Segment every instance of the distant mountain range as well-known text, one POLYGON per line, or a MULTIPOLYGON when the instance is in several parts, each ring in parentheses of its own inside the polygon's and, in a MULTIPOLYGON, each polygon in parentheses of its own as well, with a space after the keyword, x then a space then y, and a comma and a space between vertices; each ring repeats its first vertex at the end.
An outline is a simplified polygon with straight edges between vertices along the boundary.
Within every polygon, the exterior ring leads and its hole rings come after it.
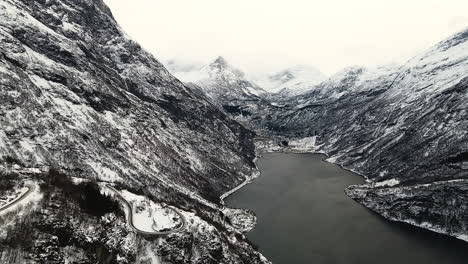
POLYGON ((277 142, 287 150, 289 145, 300 149, 329 154, 328 160, 365 176, 369 184, 347 188, 347 194, 363 204, 390 219, 409 223, 460 238, 468 241, 468 193, 468 112, 465 108, 468 104, 468 29, 447 39, 400 65, 390 65, 374 68, 350 67, 341 71, 303 93, 295 96, 282 95, 270 96, 254 107, 247 105, 243 110, 251 114, 245 124, 258 131, 266 138, 278 137, 277 142))
MULTIPOLYGON (((270 93, 259 93, 256 101, 242 100, 234 94, 226 104, 235 102, 235 111, 226 111, 262 136, 267 141, 258 143, 261 149, 296 149, 329 154, 328 160, 365 176, 369 184, 349 187, 346 191, 348 195, 389 219, 401 221, 460 238, 468 241, 468 199, 466 195, 468 188, 468 112, 466 108, 468 102, 468 29, 443 41, 400 65, 388 65, 372 68, 356 66, 348 67, 328 78, 315 69, 307 67, 295 67, 255 80, 257 85, 270 93)), ((229 81, 222 86, 223 91, 230 90, 229 81)), ((218 85, 212 83, 210 90, 217 89, 218 85)))
POLYGON ((190 83, 198 85, 211 99, 221 104, 225 104, 230 101, 235 100, 249 100, 254 99, 267 92, 246 76, 244 72, 228 63, 223 57, 219 57, 207 65, 197 67, 194 65, 188 65, 186 66, 173 63, 168 65, 168 69, 177 77, 186 83, 190 83))
POLYGON ((281 71, 274 74, 261 77, 256 80, 259 85, 266 90, 273 93, 283 93, 291 95, 297 95, 313 89, 313 87, 323 81, 327 78, 325 75, 315 68, 310 66, 302 65, 297 65, 290 68, 281 71))
POLYGON ((192 63, 173 60, 168 60, 165 64, 169 71, 181 80, 187 83, 194 83, 201 86, 206 86, 207 93, 214 93, 216 89, 208 89, 218 84, 224 87, 233 82, 245 82, 249 84, 243 86, 250 88, 245 92, 242 88, 237 95, 249 94, 260 95, 266 92, 271 93, 283 93, 289 95, 297 95, 306 92, 327 78, 323 73, 313 67, 305 65, 297 65, 272 74, 255 75, 246 73, 231 65, 225 58, 220 56, 210 63, 206 65, 198 63, 192 63), (221 83, 228 81, 227 83, 221 83))

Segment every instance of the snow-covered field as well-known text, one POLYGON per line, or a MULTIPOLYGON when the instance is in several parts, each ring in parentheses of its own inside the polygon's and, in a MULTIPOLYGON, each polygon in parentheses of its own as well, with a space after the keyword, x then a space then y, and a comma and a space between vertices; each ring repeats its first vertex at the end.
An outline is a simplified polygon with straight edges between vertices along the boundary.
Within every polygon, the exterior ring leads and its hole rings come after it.
POLYGON ((121 191, 121 193, 124 198, 132 205, 133 214, 133 218, 135 227, 142 231, 150 232, 157 231, 165 231, 176 228, 182 224, 182 220, 178 214, 171 208, 164 204, 156 203, 150 200, 144 196, 137 195, 125 190, 121 191))

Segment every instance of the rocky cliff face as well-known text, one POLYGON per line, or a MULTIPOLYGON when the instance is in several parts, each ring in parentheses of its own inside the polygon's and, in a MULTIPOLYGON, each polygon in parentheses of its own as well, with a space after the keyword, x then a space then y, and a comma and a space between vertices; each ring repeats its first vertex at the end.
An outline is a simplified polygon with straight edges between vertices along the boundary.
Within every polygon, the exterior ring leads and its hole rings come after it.
POLYGON ((49 263, 64 263, 63 256, 81 255, 84 263, 126 263, 144 259, 168 261, 172 263, 258 263, 266 261, 252 248, 240 233, 224 222, 219 199, 220 195, 242 182, 255 171, 254 159, 255 151, 252 143, 253 133, 228 117, 202 95, 194 92, 170 74, 157 60, 124 34, 113 18, 111 12, 101 0, 74 0, 38 1, 4 0, 0 5, 0 171, 17 181, 27 176, 41 184, 44 197, 36 206, 17 215, 12 213, 1 218, 6 227, 1 234, 0 260, 15 263, 35 262, 49 259, 49 263), (86 198, 81 196, 74 200, 69 195, 73 188, 59 180, 59 184, 49 183, 52 176, 56 179, 67 178, 101 183, 105 182, 142 193, 152 199, 171 204, 178 208, 195 214, 190 229, 179 234, 148 240, 126 229, 123 215, 115 210, 96 215, 89 214, 79 201, 86 198), (22 227, 29 232, 30 243, 26 245, 7 243, 14 234, 21 234, 22 227), (90 231, 95 230, 96 237, 91 236, 90 231))
POLYGON ((464 31, 439 44, 399 66, 389 66, 372 69, 354 67, 346 69, 302 95, 290 98, 283 98, 259 108, 263 109, 251 119, 251 125, 272 134, 290 138, 314 138, 313 150, 330 154, 329 160, 366 176, 370 183, 364 186, 352 186, 346 193, 370 208, 392 219, 409 222, 422 226, 432 226, 431 229, 465 238, 468 233, 466 216, 468 212, 464 205, 464 193, 466 189, 468 140, 466 133, 468 126, 468 115, 466 108, 468 101, 468 31, 464 31), (376 187, 373 182, 393 183, 376 187))

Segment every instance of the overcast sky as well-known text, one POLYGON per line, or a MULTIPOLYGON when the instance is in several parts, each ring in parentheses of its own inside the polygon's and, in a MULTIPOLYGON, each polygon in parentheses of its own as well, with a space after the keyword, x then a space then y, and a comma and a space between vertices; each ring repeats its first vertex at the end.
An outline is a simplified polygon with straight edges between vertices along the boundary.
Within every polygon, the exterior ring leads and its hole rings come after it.
POLYGON ((315 66, 326 74, 330 75, 346 66, 353 65, 371 66, 402 61, 468 26, 468 0, 291 0, 104 0, 111 8, 114 15, 125 31, 160 60, 175 58, 191 61, 208 62, 220 54, 242 69, 252 73, 276 71, 297 64, 305 64, 315 66))

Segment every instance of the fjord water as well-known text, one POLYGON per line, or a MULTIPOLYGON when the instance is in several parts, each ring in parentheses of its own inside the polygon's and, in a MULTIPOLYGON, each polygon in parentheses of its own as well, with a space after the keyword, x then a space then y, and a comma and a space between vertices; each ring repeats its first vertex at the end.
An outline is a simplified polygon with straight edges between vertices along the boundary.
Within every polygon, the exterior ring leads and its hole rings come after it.
POLYGON ((259 250, 275 264, 436 264, 468 264, 468 243, 404 224, 388 221, 347 197, 343 191, 349 185, 363 183, 362 177, 342 169, 335 165, 323 162, 324 156, 312 154, 292 154, 276 153, 274 154, 265 154, 258 164, 262 174, 258 179, 227 198, 227 203, 230 207, 247 208, 255 211, 258 218, 257 226, 246 236, 258 246, 259 250))

